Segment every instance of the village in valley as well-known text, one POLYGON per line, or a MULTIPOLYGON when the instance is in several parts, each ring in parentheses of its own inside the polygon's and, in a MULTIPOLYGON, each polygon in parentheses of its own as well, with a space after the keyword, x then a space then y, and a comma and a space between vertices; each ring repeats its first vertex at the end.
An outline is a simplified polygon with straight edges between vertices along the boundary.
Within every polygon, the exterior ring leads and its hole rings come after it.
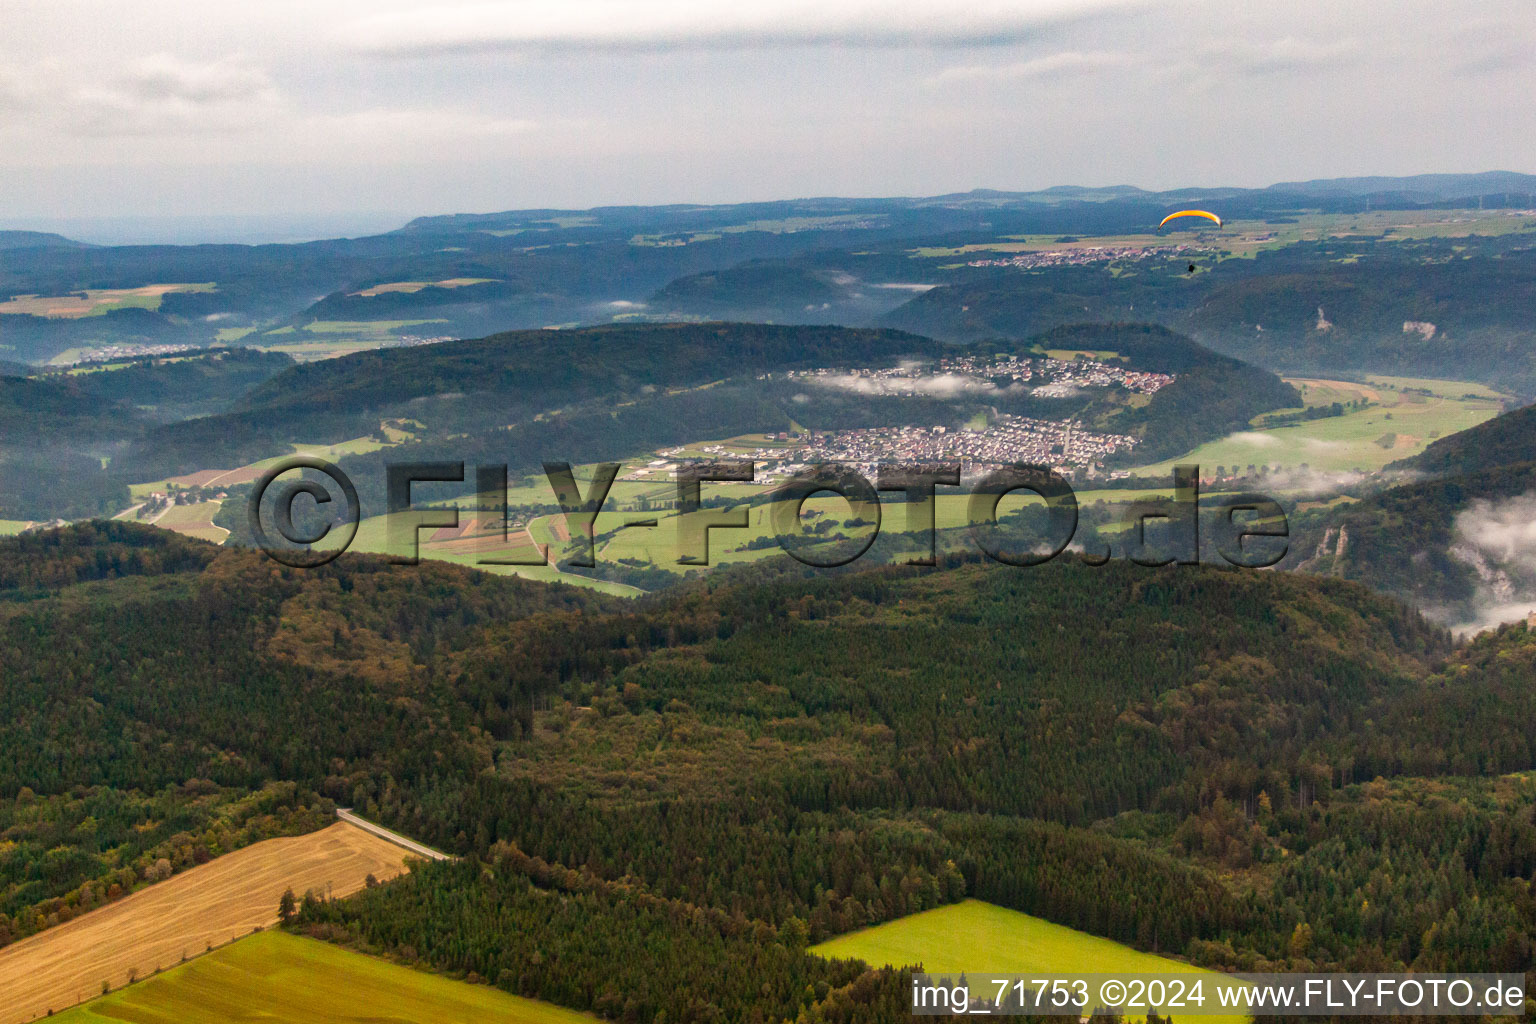
MULTIPOLYGON (((775 440, 787 443, 745 450, 720 444, 703 445, 700 452, 721 458, 751 459, 757 466, 753 483, 770 486, 808 467, 826 463, 846 464, 873 478, 881 465, 959 463, 963 478, 970 479, 1010 464, 1050 465, 1067 477, 1100 464, 1107 456, 1136 445, 1137 437, 1085 430, 1070 420, 1058 421, 1000 414, 982 429, 951 430, 942 425, 886 427, 776 435, 775 440)), ((659 479, 671 475, 684 448, 659 450, 659 458, 625 479, 659 479)))

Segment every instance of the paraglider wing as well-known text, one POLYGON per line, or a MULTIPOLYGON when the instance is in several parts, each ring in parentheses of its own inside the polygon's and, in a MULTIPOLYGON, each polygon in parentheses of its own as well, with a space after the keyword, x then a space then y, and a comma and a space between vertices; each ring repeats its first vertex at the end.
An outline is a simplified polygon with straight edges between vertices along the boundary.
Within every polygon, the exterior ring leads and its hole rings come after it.
POLYGON ((1219 216, 1204 210, 1191 210, 1182 210, 1168 215, 1158 224, 1158 231, 1170 221, 1182 217, 1201 217, 1212 221, 1219 227, 1223 225, 1219 216))

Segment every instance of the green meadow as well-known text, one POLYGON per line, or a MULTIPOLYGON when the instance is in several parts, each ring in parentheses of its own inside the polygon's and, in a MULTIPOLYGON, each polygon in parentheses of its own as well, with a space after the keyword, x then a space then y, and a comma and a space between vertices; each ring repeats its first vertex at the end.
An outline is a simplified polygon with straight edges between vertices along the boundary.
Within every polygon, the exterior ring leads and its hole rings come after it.
POLYGON ((592 1024, 595 1018, 543 1002, 513 996, 489 986, 470 984, 392 964, 313 940, 276 932, 261 932, 192 961, 51 1018, 61 1024, 247 1024, 252 1021, 287 1021, 308 1024, 565 1024, 592 1024))
POLYGON ((1315 419, 1294 425, 1237 432, 1174 459, 1139 468, 1138 473, 1170 473, 1174 464, 1195 462, 1202 467, 1264 465, 1332 472, 1374 472, 1392 462, 1418 454, 1436 439, 1473 427, 1500 414, 1502 397, 1482 386, 1451 381, 1374 377, 1366 384, 1317 380, 1291 381, 1299 387, 1308 406, 1362 400, 1367 404, 1338 416, 1315 419))
MULTIPOLYGON (((1200 974, 1209 973, 1186 963, 1148 953, 1013 910, 971 899, 837 937, 812 948, 811 952, 827 958, 857 959, 874 966, 921 966, 926 973, 956 975, 966 971, 972 980, 989 975, 1042 973, 1200 974)), ((1199 1020, 1219 1024, 1243 1024, 1245 1016, 1202 1016, 1199 1020)))

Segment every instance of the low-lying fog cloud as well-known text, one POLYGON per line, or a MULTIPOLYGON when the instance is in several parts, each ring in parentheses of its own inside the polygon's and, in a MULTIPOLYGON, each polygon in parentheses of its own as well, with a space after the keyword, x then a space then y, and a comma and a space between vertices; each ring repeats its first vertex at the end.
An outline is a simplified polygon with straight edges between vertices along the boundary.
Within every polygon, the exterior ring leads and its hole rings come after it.
POLYGON ((823 386, 868 395, 886 395, 904 393, 914 393, 943 398, 971 395, 984 396, 1023 395, 1033 389, 1017 383, 1004 387, 963 374, 946 373, 923 377, 873 378, 852 374, 829 375, 815 378, 816 383, 823 386))
POLYGON ((1519 496, 1498 501, 1476 500, 1456 517, 1452 556, 1473 568, 1478 577, 1472 616, 1464 621, 1451 624, 1459 632, 1475 632, 1523 618, 1536 607, 1536 492, 1528 492, 1519 496))

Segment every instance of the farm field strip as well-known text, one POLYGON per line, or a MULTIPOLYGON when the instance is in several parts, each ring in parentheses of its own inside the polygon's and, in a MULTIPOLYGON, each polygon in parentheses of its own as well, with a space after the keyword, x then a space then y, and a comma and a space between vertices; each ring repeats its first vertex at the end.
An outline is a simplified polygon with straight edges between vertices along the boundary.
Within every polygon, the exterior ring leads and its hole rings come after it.
POLYGON ((188 536, 221 544, 229 535, 229 530, 213 525, 213 517, 224 504, 220 499, 186 505, 171 505, 154 523, 159 527, 188 536))
POLYGON ((340 821, 324 830, 297 837, 271 839, 237 850, 0 950, 0 991, 7 995, 0 1007, 0 1024, 23 1024, 100 994, 104 983, 119 989, 133 977, 144 978, 276 921, 278 900, 288 887, 301 894, 310 889, 341 896, 361 889, 369 873, 382 881, 402 873, 408 853, 396 844, 340 821))
POLYGON ((199 1024, 244 1024, 258 1020, 303 1022, 307 1024, 561 1024, 594 1024, 595 1018, 545 1002, 515 996, 486 985, 472 984, 398 965, 306 938, 273 931, 252 935, 208 955, 52 1018, 62 1024, 146 1024, 169 1021, 195 1021, 199 1024))

